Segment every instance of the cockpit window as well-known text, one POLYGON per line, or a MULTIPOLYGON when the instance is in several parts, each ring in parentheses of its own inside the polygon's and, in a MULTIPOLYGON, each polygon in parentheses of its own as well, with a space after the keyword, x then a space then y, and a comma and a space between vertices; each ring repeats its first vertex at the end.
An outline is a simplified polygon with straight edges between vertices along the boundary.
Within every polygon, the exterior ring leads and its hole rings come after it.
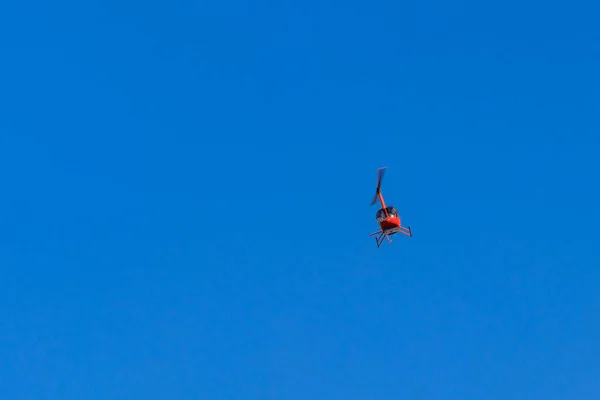
POLYGON ((391 206, 386 208, 389 215, 393 217, 397 217, 398 215, 398 214, 397 210, 393 207, 392 208, 391 206))
POLYGON ((382 221, 380 220, 384 220, 387 217, 386 212, 387 210, 387 214, 391 217, 398 217, 398 213, 396 209, 391 206, 389 206, 384 209, 383 208, 377 211, 376 215, 376 219, 382 221))

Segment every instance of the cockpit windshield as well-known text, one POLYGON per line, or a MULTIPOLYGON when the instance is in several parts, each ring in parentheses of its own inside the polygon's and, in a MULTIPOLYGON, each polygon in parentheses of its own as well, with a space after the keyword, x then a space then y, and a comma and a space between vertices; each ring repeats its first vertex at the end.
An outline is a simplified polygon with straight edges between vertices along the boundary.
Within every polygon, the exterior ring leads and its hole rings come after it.
POLYGON ((392 206, 389 206, 384 209, 383 208, 377 211, 376 215, 376 219, 379 220, 383 220, 387 217, 386 214, 386 210, 389 217, 398 217, 398 213, 396 209, 392 206))

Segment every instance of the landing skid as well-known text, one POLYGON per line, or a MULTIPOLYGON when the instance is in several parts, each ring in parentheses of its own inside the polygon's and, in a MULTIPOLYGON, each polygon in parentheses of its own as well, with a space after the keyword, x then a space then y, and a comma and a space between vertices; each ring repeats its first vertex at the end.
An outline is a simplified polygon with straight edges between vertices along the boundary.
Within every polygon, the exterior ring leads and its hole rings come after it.
POLYGON ((375 232, 369 235, 370 236, 380 235, 374 239, 376 239, 377 247, 379 248, 383 242, 384 239, 387 239, 388 243, 392 242, 390 236, 395 234, 400 233, 409 237, 412 237, 412 234, 410 226, 408 228, 400 226, 401 227, 375 232))

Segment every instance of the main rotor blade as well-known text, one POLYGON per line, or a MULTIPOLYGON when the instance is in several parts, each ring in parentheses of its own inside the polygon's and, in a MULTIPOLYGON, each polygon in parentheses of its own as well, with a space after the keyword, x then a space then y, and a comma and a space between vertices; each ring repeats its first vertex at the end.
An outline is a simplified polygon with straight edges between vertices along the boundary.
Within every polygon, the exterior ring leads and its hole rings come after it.
POLYGON ((377 201, 378 200, 378 196, 379 192, 376 192, 370 204, 370 205, 374 205, 377 201))
POLYGON ((378 168, 378 174, 376 192, 378 193, 380 192, 381 182, 387 168, 388 167, 378 168))
POLYGON ((378 169, 377 183, 376 190, 373 200, 372 199, 371 205, 374 205, 377 201, 381 186, 381 182, 387 168, 388 167, 383 167, 378 169))
POLYGON ((377 186, 379 187, 381 183, 383 177, 387 168, 388 167, 383 167, 378 169, 378 184, 377 186))

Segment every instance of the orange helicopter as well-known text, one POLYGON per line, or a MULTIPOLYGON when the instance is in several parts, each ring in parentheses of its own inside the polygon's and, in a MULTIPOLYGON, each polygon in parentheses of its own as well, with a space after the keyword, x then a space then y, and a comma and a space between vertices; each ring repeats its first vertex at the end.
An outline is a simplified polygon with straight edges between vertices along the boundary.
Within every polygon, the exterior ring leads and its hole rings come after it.
POLYGON ((384 239, 387 239, 389 243, 392 241, 390 237, 398 232, 412 238, 412 234, 410 226, 406 227, 402 226, 399 214, 395 207, 391 206, 386 206, 381 191, 381 182, 387 167, 378 168, 378 175, 376 191, 375 195, 371 203, 373 206, 379 198, 382 208, 377 211, 376 218, 381 230, 377 232, 372 233, 368 236, 380 235, 374 239, 376 239, 377 247, 380 247, 384 239))

